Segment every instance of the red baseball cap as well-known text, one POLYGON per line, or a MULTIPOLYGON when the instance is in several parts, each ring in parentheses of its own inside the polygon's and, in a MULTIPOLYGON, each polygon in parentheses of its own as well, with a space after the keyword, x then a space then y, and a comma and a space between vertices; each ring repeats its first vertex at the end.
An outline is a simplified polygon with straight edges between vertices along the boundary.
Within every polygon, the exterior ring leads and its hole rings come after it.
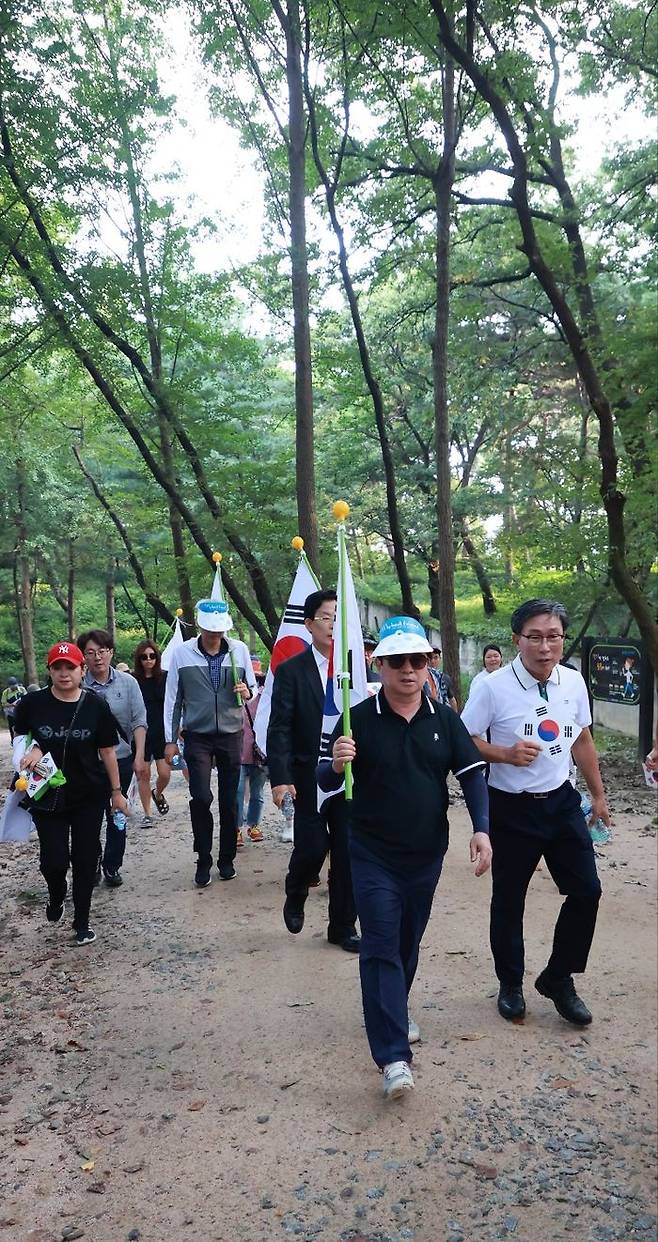
POLYGON ((57 661, 64 661, 76 666, 83 666, 85 662, 83 654, 79 647, 71 641, 63 640, 52 645, 47 654, 46 663, 48 668, 57 661))

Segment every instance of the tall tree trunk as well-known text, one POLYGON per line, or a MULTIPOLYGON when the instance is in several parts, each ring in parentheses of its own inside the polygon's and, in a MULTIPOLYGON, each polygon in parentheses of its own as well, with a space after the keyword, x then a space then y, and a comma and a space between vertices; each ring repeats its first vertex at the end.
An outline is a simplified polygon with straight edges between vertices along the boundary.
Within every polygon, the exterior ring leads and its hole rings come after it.
POLYGON ((428 586, 430 597, 430 615, 439 620, 440 615, 440 600, 441 594, 439 577, 440 563, 439 545, 437 540, 434 540, 432 546, 432 557, 428 562, 428 586))
POLYGON ((290 245, 294 331, 296 434, 296 493, 299 531, 305 542, 305 551, 315 572, 319 574, 319 548, 315 493, 313 390, 312 379, 308 263, 306 235, 306 120, 304 107, 299 0, 287 0, 287 13, 278 2, 274 7, 285 34, 289 118, 287 151, 289 176, 290 245))
POLYGON ((19 634, 23 658, 25 683, 39 683, 34 644, 32 605, 32 586, 28 548, 26 518, 27 520, 27 485, 25 463, 21 458, 16 461, 16 507, 14 515, 14 522, 17 534, 15 549, 15 566, 14 575, 16 608, 19 634))
POLYGON ((435 327, 432 354, 434 398, 434 441, 436 464, 436 514, 438 553, 439 616, 444 667, 452 682, 459 701, 460 673, 459 646, 455 607, 455 567, 452 510, 450 454, 451 436, 448 400, 448 336, 450 300, 450 213, 454 171, 456 132, 454 85, 454 64, 450 56, 446 55, 442 78, 443 116, 443 150, 441 162, 434 180, 436 211, 436 296, 435 327))
POLYGON ((109 563, 106 574, 105 589, 106 628, 114 640, 116 629, 116 615, 115 584, 116 564, 113 557, 109 563))
POLYGON ((507 418, 507 424, 504 435, 503 509, 503 535, 504 557, 504 582, 507 587, 512 586, 514 571, 513 548, 514 522, 514 513, 512 483, 513 462, 512 449, 512 440, 510 422, 510 414, 507 418))
POLYGON ((496 613, 496 605, 490 580, 485 567, 477 552, 471 537, 467 517, 461 518, 460 531, 462 544, 479 585, 481 593, 485 615, 490 616, 496 613))
POLYGON ((654 671, 658 673, 658 627, 652 601, 639 586, 626 558, 625 494, 620 490, 613 407, 603 384, 607 372, 590 347, 587 323, 578 323, 569 303, 561 277, 550 263, 550 252, 536 231, 528 194, 528 155, 523 146, 512 115, 493 79, 481 70, 470 53, 456 41, 443 0, 429 0, 437 17, 441 42, 446 50, 467 73, 481 97, 488 104, 504 138, 512 162, 514 176, 509 194, 515 208, 523 240, 522 249, 534 274, 552 307, 575 362, 585 391, 599 426, 598 450, 601 468, 600 490, 607 520, 608 546, 608 569, 613 583, 634 616, 654 671))
POLYGON ((67 587, 67 619, 68 635, 71 639, 75 638, 76 633, 75 610, 75 541, 70 537, 68 545, 68 564, 67 587))
MULTIPOLYGON (((189 624, 194 624, 194 606, 186 560, 182 518, 171 497, 168 501, 169 520, 180 608, 183 608, 183 620, 189 624)), ((175 471, 172 437, 170 426, 163 414, 158 410, 158 417, 163 471, 169 482, 177 486, 175 471)))
POLYGON ((320 151, 318 124, 313 97, 305 69, 305 89, 309 118, 312 151, 317 171, 324 187, 328 213, 337 244, 340 272, 352 319, 363 374, 372 402, 382 458, 385 482, 387 510, 392 549, 392 557, 400 588, 403 612, 417 618, 421 615, 414 602, 410 576, 408 570, 398 504, 395 465, 386 421, 384 401, 381 387, 375 375, 356 292, 350 270, 344 232, 339 219, 336 204, 336 195, 344 146, 333 179, 329 175, 320 151))

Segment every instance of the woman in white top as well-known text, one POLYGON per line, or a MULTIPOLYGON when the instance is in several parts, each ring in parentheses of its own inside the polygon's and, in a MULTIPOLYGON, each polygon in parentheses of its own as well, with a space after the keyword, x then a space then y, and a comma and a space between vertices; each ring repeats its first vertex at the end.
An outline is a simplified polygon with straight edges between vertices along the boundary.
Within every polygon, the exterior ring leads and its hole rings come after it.
POLYGON ((482 659, 483 665, 482 670, 475 675, 469 689, 469 698, 478 683, 491 673, 502 667, 503 663, 502 653, 500 648, 496 643, 491 643, 484 646, 482 659))

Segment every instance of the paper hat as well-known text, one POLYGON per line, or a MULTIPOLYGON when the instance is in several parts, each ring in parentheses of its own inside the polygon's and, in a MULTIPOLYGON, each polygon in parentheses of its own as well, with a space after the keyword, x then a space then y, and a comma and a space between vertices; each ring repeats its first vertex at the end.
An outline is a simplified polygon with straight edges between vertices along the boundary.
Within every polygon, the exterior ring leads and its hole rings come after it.
POLYGON ((379 641, 373 653, 374 657, 383 657, 395 654, 431 653, 432 649, 420 622, 408 616, 398 616, 387 619, 381 627, 379 634, 379 641))

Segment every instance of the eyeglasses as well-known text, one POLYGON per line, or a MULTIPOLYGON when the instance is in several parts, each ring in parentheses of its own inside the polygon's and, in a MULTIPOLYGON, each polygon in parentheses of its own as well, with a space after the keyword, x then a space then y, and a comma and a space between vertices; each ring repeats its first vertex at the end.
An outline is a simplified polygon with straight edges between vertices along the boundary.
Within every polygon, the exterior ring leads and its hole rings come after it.
POLYGON ((151 661, 155 661, 157 658, 154 652, 146 652, 139 655, 141 656, 138 658, 142 661, 148 660, 151 661))
POLYGON ((84 652, 85 659, 90 660, 104 657, 111 649, 107 647, 100 647, 96 649, 86 649, 84 652))
POLYGON ((427 656, 422 653, 413 653, 411 654, 394 654, 389 656, 383 657, 392 669, 398 670, 403 668, 408 661, 413 670, 418 671, 427 666, 427 656))
POLYGON ((538 647, 545 642, 550 645, 559 645, 564 641, 565 635, 562 633, 551 633, 544 635, 536 633, 522 634, 518 636, 523 638, 531 644, 538 647))

